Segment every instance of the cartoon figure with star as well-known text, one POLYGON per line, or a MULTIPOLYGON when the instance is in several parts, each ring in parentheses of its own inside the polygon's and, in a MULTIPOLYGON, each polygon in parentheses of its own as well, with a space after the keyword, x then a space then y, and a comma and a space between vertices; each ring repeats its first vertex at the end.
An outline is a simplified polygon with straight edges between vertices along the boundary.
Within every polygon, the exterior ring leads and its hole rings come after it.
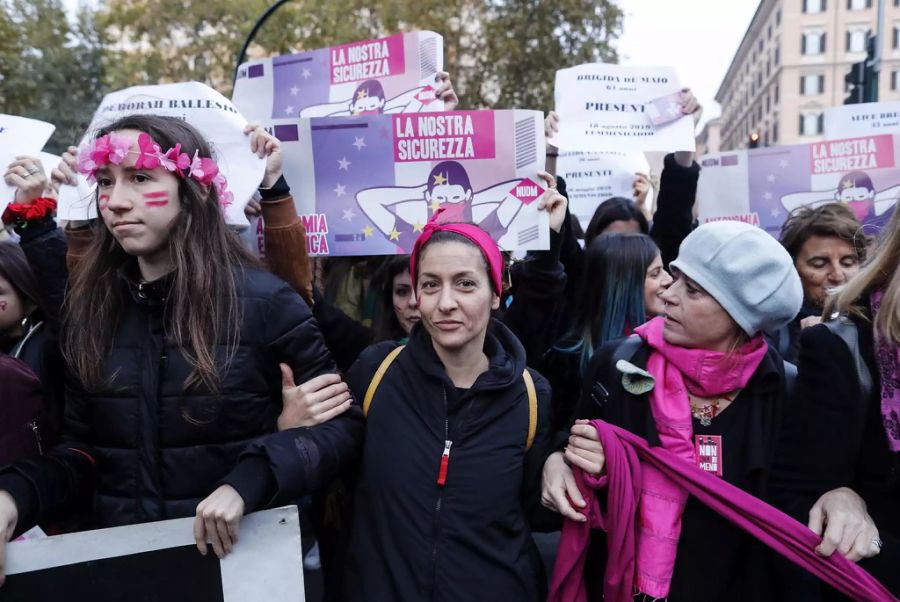
POLYGON ((510 193, 520 180, 516 179, 499 183, 478 192, 474 191, 465 168, 457 161, 444 161, 434 166, 429 173, 426 184, 413 187, 378 187, 360 191, 356 196, 359 207, 379 231, 404 252, 411 252, 416 239, 422 231, 430 216, 439 209, 444 209, 440 219, 449 222, 467 222, 477 224, 497 239, 503 236, 523 206, 522 202, 510 193))
POLYGON ((358 85, 350 99, 336 102, 311 106, 301 110, 300 117, 304 118, 317 117, 371 115, 389 113, 420 112, 425 105, 415 98, 423 88, 416 88, 405 92, 391 99, 386 98, 383 85, 376 79, 365 81, 358 85))
POLYGON ((794 193, 782 197, 782 205, 790 212, 801 206, 816 206, 835 201, 845 203, 861 223, 879 227, 886 224, 898 199, 900 185, 877 192, 869 175, 862 171, 851 171, 840 178, 836 188, 829 191, 794 193))

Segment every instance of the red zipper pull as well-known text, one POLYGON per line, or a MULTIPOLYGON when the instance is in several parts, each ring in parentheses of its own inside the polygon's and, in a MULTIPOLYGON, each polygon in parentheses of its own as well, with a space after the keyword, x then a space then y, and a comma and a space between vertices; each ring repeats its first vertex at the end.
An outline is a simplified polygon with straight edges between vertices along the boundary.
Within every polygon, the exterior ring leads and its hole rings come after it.
POLYGON ((442 486, 446 483, 447 474, 449 463, 450 451, 453 441, 447 440, 441 457, 439 473, 437 483, 442 486))

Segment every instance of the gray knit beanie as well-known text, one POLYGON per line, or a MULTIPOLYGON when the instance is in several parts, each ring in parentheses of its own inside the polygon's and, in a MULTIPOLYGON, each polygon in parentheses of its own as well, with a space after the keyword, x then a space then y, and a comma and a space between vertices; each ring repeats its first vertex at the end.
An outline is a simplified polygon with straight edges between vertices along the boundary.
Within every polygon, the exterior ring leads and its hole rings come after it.
POLYGON ((702 225, 685 238, 680 247, 678 257, 671 265, 706 290, 748 335, 752 336, 759 332, 782 327, 792 320, 800 311, 803 300, 801 281, 790 256, 780 243, 760 228, 737 221, 719 221, 702 225))

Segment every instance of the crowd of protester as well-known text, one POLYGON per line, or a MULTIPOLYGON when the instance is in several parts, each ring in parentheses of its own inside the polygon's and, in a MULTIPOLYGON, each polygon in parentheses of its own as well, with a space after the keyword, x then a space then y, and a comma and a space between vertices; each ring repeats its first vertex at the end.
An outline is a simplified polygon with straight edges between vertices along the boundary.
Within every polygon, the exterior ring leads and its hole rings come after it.
MULTIPOLYGON (((17 194, 3 218, 11 235, 0 248, 0 574, 5 566, 5 542, 37 524, 54 533, 193 516, 197 549, 224 558, 237 544, 242 515, 309 497, 329 600, 654 600, 770 600, 895 599, 900 584, 900 212, 874 237, 867 237, 854 213, 838 202, 794 211, 777 239, 751 225, 734 222, 696 223, 693 211, 700 169, 691 152, 666 155, 655 193, 646 175, 636 173, 634 198, 602 199, 584 232, 571 214, 550 146, 539 209, 550 215, 550 248, 513 261, 482 228, 433 217, 408 256, 311 259, 282 166, 280 142, 257 125, 247 127, 247 145, 267 161, 266 174, 246 212, 264 218, 265 264, 251 255, 222 217, 219 188, 189 168, 168 169, 148 148, 216 160, 202 133, 180 119, 134 114, 94 132, 86 148, 70 148, 48 178, 38 157, 19 156, 3 176, 17 194), (81 173, 96 181, 97 220, 56 224, 54 198, 81 173), (531 533, 561 531, 554 574, 547 574, 531 533), (765 538, 732 517, 746 511, 765 538)), ((700 105, 686 89, 681 110, 699 121, 700 105)), ((545 127, 551 137, 560 121, 551 113, 545 127)), ((456 97, 447 79, 436 94, 456 97)))

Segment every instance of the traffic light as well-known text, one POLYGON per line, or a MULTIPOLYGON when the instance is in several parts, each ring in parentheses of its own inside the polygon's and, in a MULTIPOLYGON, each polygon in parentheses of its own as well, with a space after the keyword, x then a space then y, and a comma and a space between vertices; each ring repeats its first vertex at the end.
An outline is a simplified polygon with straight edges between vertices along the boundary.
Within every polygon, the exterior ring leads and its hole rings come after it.
POLYGON ((845 99, 844 104, 855 104, 865 102, 864 88, 865 82, 866 69, 865 60, 851 65, 850 71, 845 76, 845 82, 848 87, 849 94, 845 99))
POLYGON ((879 73, 876 64, 876 45, 879 41, 876 36, 870 35, 867 40, 867 57, 865 63, 864 92, 864 102, 877 102, 878 98, 878 83, 879 73))
POLYGON ((845 82, 848 87, 849 94, 843 104, 853 104, 867 102, 876 102, 878 98, 878 72, 876 68, 875 54, 877 38, 870 35, 867 40, 867 56, 865 60, 852 64, 850 70, 845 76, 845 82))
POLYGON ((759 134, 756 132, 752 132, 749 136, 748 148, 753 149, 758 147, 760 138, 759 134))

